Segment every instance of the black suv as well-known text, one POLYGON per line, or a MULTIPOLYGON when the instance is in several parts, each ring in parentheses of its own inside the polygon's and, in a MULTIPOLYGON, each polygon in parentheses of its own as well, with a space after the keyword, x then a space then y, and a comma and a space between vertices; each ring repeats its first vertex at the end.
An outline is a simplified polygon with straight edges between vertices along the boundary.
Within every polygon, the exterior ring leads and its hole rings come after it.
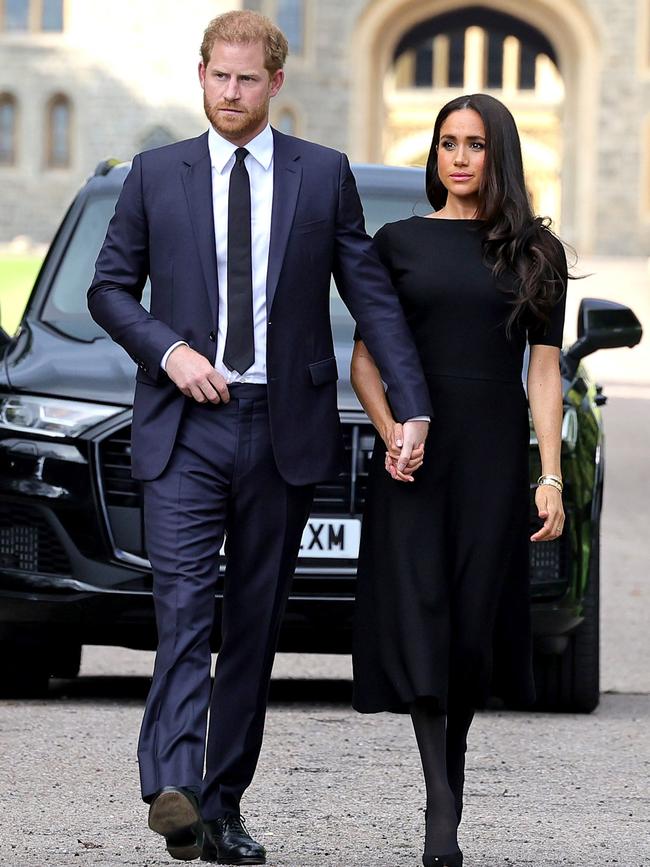
MULTIPOLYGON (((130 358, 91 320, 86 307, 86 292, 106 229, 129 166, 111 161, 101 164, 76 197, 63 220, 40 271, 18 331, 12 338, 1 331, 0 406, 0 692, 38 693, 46 688, 49 677, 73 677, 78 672, 82 644, 107 644, 152 649, 157 644, 151 592, 152 580, 143 534, 141 486, 130 477, 130 427, 135 368, 130 358)), ((564 537, 554 542, 531 544, 532 612, 537 645, 536 676, 540 707, 591 711, 598 703, 598 651, 599 529, 603 482, 603 436, 600 406, 606 399, 590 381, 579 359, 599 348, 637 344, 642 327, 629 308, 603 301, 583 301, 579 316, 579 340, 561 356, 564 382, 563 466, 567 519, 564 537)), ((317 488, 311 519, 306 529, 279 646, 288 651, 349 652, 357 550, 373 431, 345 378, 340 382, 339 405, 348 458, 347 473, 317 488)), ((354 168, 370 233, 386 222, 430 210, 425 201, 422 170, 359 165, 354 168)), ((354 323, 332 287, 332 322, 340 371, 348 371, 354 323)), ((540 464, 531 428, 531 527, 536 523, 532 495, 540 464)), ((219 616, 215 618, 214 648, 219 647, 219 616)))

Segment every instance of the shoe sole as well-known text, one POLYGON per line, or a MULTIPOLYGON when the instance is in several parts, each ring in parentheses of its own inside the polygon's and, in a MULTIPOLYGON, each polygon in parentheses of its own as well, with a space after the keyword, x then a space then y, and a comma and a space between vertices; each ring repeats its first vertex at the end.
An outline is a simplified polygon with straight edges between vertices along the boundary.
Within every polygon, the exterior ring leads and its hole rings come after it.
POLYGON ((266 860, 265 856, 252 856, 235 859, 219 858, 216 852, 204 846, 201 856, 202 862, 215 863, 221 865, 262 865, 266 864, 266 860))
POLYGON ((205 862, 207 861, 221 865, 262 865, 266 864, 266 859, 257 857, 234 859, 209 859, 201 857, 201 860, 205 862))
MULTIPOLYGON (((200 822, 200 817, 192 803, 186 796, 179 792, 163 792, 158 796, 150 807, 148 821, 149 828, 156 833, 167 838, 173 837, 184 831, 190 831, 195 824, 200 822)), ((178 845, 168 841, 167 850, 172 857, 177 860, 196 860, 201 854, 201 847, 198 842, 187 845, 178 845)))

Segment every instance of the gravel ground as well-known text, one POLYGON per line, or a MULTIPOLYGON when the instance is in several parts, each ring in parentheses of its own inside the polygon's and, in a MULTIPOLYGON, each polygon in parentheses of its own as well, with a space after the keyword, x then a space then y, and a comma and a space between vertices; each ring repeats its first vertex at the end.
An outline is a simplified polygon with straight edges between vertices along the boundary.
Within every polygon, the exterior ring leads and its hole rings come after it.
MULTIPOLYGON (((650 763, 650 695, 605 695, 598 712, 590 716, 484 712, 477 717, 470 746, 466 819, 460 828, 468 865, 579 865, 585 867, 609 864, 650 866, 649 779, 650 763)), ((250 828, 267 846, 271 867, 319 867, 345 865, 396 867, 419 864, 423 819, 423 786, 410 724, 406 718, 385 714, 365 718, 348 709, 349 681, 336 678, 347 661, 332 659, 333 680, 276 679, 265 744, 257 776, 243 804, 250 828)), ((55 684, 49 701, 4 702, 0 708, 3 762, 0 777, 4 813, 0 838, 0 865, 45 865, 135 865, 145 867, 172 863, 146 825, 146 808, 139 799, 135 753, 137 731, 147 688, 147 678, 91 675, 102 649, 94 648, 80 681, 55 684)), ((310 671, 311 658, 294 657, 282 663, 297 678, 310 671)))

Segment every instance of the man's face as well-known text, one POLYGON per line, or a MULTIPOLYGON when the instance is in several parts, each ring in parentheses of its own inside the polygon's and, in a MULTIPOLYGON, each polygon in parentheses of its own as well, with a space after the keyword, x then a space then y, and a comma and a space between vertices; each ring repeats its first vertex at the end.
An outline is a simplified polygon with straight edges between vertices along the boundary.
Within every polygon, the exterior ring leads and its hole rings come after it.
POLYGON ((214 44, 208 64, 199 63, 199 76, 204 95, 204 109, 211 124, 223 137, 234 144, 243 146, 253 139, 267 124, 270 99, 277 94, 284 80, 284 73, 280 69, 271 76, 264 65, 264 49, 261 42, 246 44, 227 43, 217 40, 214 44))

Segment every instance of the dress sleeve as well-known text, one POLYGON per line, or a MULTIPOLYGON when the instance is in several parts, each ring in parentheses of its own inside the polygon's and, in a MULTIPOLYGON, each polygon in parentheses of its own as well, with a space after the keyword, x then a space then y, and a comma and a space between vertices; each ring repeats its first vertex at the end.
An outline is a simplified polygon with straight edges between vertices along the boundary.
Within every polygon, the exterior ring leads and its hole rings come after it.
POLYGON ((554 346, 561 348, 563 335, 568 277, 565 251, 559 240, 557 242, 560 254, 560 277, 562 285, 562 293, 551 310, 549 323, 536 319, 528 328, 528 344, 533 345, 540 344, 554 346))
MULTIPOLYGON (((391 269, 388 240, 387 238, 388 232, 388 224, 385 224, 377 230, 372 240, 372 245, 373 249, 384 266, 390 273, 391 269)), ((355 329, 353 339, 355 342, 362 339, 358 326, 355 325, 355 329)))

